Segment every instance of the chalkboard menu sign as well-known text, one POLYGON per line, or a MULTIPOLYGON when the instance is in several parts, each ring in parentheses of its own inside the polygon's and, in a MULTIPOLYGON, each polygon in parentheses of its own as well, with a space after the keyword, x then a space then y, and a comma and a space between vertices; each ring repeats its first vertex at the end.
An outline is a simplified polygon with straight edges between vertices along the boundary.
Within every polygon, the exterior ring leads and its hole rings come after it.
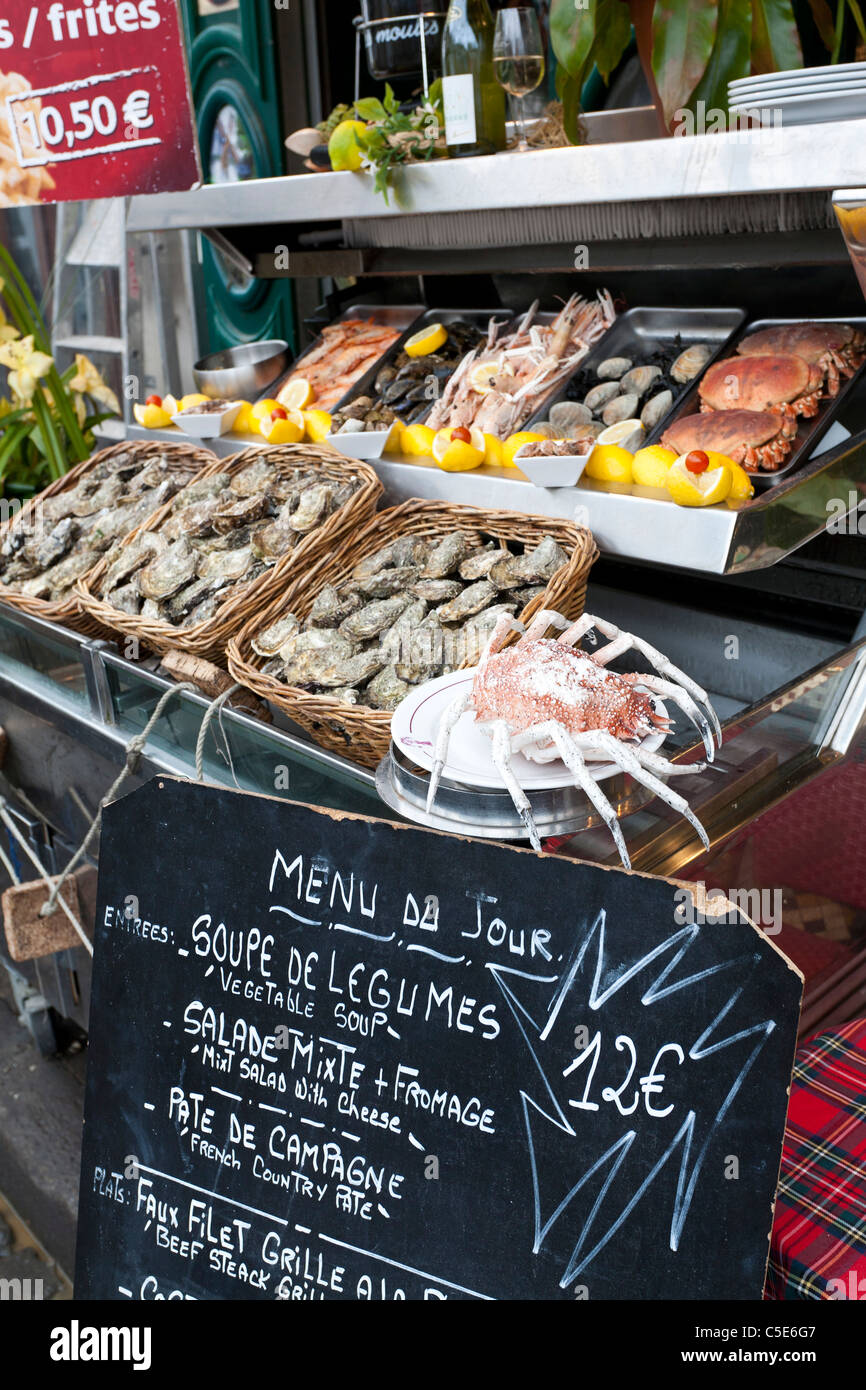
POLYGON ((75 1295, 93 1299, 402 1300, 760 1298, 763 1282, 801 992, 800 975, 735 908, 724 923, 697 920, 673 883, 160 777, 104 811, 75 1295))

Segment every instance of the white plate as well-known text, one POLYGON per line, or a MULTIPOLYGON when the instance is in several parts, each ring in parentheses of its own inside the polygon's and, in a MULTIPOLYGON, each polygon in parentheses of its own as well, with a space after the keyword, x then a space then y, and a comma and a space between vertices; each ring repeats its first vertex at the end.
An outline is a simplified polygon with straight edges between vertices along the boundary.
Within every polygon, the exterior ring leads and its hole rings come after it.
POLYGON ((833 84, 827 83, 817 83, 808 85, 780 85, 774 88, 764 88, 748 93, 729 93, 729 105, 741 107, 751 105, 771 104, 782 98, 790 96, 803 97, 816 95, 858 93, 866 92, 866 77, 833 84))
POLYGON ((740 79, 734 79, 728 84, 731 89, 749 89, 753 87, 812 80, 833 80, 859 75, 866 76, 866 62, 855 62, 847 64, 839 64, 779 71, 775 73, 759 74, 740 79))
POLYGON ((361 460, 377 460, 381 458, 391 434, 391 428, 381 431, 369 431, 341 434, 329 434, 325 440, 345 456, 361 460))
POLYGON ((590 454, 557 456, 535 457, 527 458, 523 456, 524 445, 514 456, 514 463, 534 485, 547 488, 572 487, 580 480, 589 458, 590 454))
POLYGON ((231 430, 242 407, 241 401, 228 405, 222 412, 212 412, 205 414, 177 414, 172 417, 173 423, 185 433, 197 439, 210 439, 219 437, 231 430))
MULTIPOLYGON (((401 703, 392 716, 391 735, 396 746, 416 765, 429 772, 433 766, 435 742, 440 720, 451 701, 471 684, 477 668, 471 668, 436 678, 416 688, 401 703)), ((502 780, 492 761, 490 740, 475 722, 474 712, 466 711, 452 731, 444 777, 480 788, 502 789, 502 780)), ((515 776, 526 791, 550 789, 573 785, 574 778, 561 760, 539 765, 516 753, 512 760, 515 776)), ((622 771, 614 763, 589 763, 593 779, 600 781, 622 771)), ((660 749, 666 735, 658 733, 647 736, 638 746, 650 752, 660 749)), ((656 711, 662 715, 666 713, 662 702, 655 699, 656 711)))
POLYGON ((775 109, 782 109, 784 124, 791 125, 810 124, 866 117, 866 95, 844 94, 827 94, 823 96, 784 97, 763 102, 756 107, 754 103, 729 107, 731 113, 738 114, 757 110, 770 117, 775 109))

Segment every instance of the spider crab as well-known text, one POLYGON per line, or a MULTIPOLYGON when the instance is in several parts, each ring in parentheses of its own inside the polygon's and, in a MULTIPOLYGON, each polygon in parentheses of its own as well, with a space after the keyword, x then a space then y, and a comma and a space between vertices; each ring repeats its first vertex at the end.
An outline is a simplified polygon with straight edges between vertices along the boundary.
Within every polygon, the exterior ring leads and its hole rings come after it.
POLYGON ((832 397, 838 394, 841 375, 850 378, 866 359, 866 334, 846 323, 820 322, 805 322, 787 325, 781 324, 761 330, 744 338, 737 347, 738 354, 747 358, 767 354, 793 354, 819 370, 826 379, 827 394, 832 397))
POLYGON ((609 828, 626 869, 630 861, 615 810, 589 772, 586 762, 611 761, 689 820, 708 849, 710 844, 704 829, 684 798, 667 787, 661 776, 702 772, 706 763, 679 766, 637 744, 649 733, 667 730, 671 721, 657 714, 652 695, 659 695, 679 706, 700 730, 709 761, 721 739, 721 727, 705 691, 647 642, 587 613, 574 624, 555 611, 541 610, 527 628, 507 614, 499 619, 480 661, 469 690, 454 699, 441 717, 426 807, 431 812, 446 761, 452 731, 466 709, 474 710, 476 721, 492 741, 492 759, 524 823, 533 849, 540 850, 541 844, 528 797, 519 784, 512 765, 512 754, 519 753, 540 764, 560 757, 609 828), (618 674, 605 669, 610 661, 634 648, 648 660, 658 675, 618 674), (591 656, 575 650, 573 646, 595 627, 609 642, 591 656), (562 631, 557 640, 544 638, 551 625, 562 631), (503 645, 513 630, 522 634, 508 649, 503 645), (698 705, 705 705, 709 721, 698 705))
POLYGON ((718 452, 743 465, 746 470, 753 471, 762 468, 772 471, 779 468, 789 454, 798 427, 796 417, 774 410, 731 409, 683 416, 673 422, 663 434, 662 443, 679 454, 700 450, 718 452))

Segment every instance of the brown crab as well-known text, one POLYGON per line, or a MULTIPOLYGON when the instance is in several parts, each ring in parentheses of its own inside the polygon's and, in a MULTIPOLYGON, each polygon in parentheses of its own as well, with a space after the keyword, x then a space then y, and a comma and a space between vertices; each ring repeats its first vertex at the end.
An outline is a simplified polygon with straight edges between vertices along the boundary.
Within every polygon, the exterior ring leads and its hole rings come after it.
POLYGON ((850 378, 866 359, 866 334, 848 324, 828 322, 806 322, 797 324, 779 325, 761 330, 743 339, 737 347, 738 354, 745 357, 768 354, 796 354, 812 366, 817 366, 825 376, 827 394, 832 397, 838 394, 840 375, 850 378))
POLYGON ((673 422, 663 434, 662 444, 680 454, 698 450, 718 452, 743 465, 747 471, 756 471, 762 468, 772 471, 778 469, 789 453, 797 430, 797 418, 774 411, 755 411, 734 409, 684 416, 673 422))
POLYGON ((818 412, 825 375, 820 367, 795 354, 765 354, 726 359, 713 364, 704 375, 699 390, 702 412, 740 410, 761 412, 771 410, 792 417, 800 416, 813 417, 818 412))

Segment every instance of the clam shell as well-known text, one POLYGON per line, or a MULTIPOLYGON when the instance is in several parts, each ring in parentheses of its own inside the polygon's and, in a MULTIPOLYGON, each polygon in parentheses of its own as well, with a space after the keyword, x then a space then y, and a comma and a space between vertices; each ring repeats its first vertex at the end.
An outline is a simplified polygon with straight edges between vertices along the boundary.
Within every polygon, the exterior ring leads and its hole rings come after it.
POLYGON ((658 366, 642 365, 634 368, 627 372, 621 380, 621 387, 626 392, 634 392, 641 398, 652 386, 655 381, 662 375, 661 370, 658 366))
POLYGON ((665 390, 650 399, 644 406, 639 418, 645 429, 652 430, 658 425, 671 408, 673 401, 673 393, 669 390, 665 390))
POLYGON ((609 402, 602 411, 602 420, 606 426, 610 426, 633 417, 638 406, 639 398, 634 392, 619 396, 609 402))
POLYGON ((568 436, 569 432, 576 427, 589 423, 592 419, 592 409, 585 404, 569 401, 561 401, 554 405, 549 412, 550 422, 556 430, 568 436))
POLYGON ((686 384, 694 379, 706 365, 712 355, 713 349, 709 344, 698 343, 692 345, 678 356, 671 368, 670 374, 673 379, 680 384, 686 384))
POLYGON ((605 360, 599 364, 596 374, 600 381, 618 381, 632 368, 632 360, 626 357, 613 357, 605 360))
POLYGON ((589 391, 584 400, 584 404, 593 414, 597 413, 614 398, 620 394, 619 382, 611 380, 603 382, 589 391))

